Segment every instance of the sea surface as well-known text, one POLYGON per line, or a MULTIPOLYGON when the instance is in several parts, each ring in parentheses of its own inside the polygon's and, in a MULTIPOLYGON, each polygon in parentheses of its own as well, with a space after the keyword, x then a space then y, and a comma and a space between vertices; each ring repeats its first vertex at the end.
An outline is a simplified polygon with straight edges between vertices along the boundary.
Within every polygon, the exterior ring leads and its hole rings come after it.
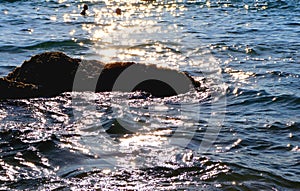
POLYGON ((300 189, 300 2, 296 0, 207 0, 164 1, 120 0, 114 1, 100 0, 0 0, 0 76, 4 76, 34 55, 48 51, 61 51, 72 57, 106 62, 131 61, 186 71, 210 89, 203 92, 192 91, 172 97, 157 98, 138 92, 125 93, 117 92, 68 92, 56 97, 0 101, 0 190, 250 190, 283 191, 300 189), (84 3, 90 7, 86 16, 79 15, 84 3), (121 16, 114 11, 121 8, 121 16))

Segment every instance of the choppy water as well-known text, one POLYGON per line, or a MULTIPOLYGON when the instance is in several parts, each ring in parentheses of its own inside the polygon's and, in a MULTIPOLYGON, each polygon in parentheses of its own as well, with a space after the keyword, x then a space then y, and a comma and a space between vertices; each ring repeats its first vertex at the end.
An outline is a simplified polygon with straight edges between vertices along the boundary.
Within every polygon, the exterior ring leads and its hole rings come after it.
POLYGON ((190 92, 186 94, 162 99, 146 97, 137 93, 91 93, 68 93, 52 98, 39 98, 27 100, 8 100, 0 102, 0 181, 2 190, 123 190, 300 190, 300 52, 300 2, 295 0, 219 1, 127 1, 85 1, 89 6, 89 15, 84 17, 79 14, 82 8, 83 1, 67 0, 28 1, 24 0, 2 0, 0 4, 0 75, 4 75, 33 55, 47 51, 62 51, 70 56, 109 62, 121 60, 155 64, 191 73, 209 86, 209 91, 201 93, 190 92), (115 13, 116 8, 121 8, 122 16, 115 13))

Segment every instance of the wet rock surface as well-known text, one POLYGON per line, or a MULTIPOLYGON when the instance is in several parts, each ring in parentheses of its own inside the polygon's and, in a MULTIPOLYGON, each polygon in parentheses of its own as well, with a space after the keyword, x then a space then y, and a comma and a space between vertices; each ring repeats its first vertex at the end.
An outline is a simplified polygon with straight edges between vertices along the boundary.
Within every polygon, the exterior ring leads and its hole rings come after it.
POLYGON ((154 65, 149 65, 139 64, 132 62, 118 62, 106 64, 95 60, 84 60, 71 58, 61 52, 47 52, 33 56, 30 60, 26 61, 19 67, 17 67, 10 73, 6 77, 0 78, 0 99, 7 99, 41 97, 49 97, 58 95, 64 92, 77 91, 92 91, 96 92, 113 91, 143 91, 151 94, 156 97, 162 97, 175 95, 188 92, 192 88, 201 89, 200 83, 196 81, 187 73, 164 68, 159 68, 154 65))

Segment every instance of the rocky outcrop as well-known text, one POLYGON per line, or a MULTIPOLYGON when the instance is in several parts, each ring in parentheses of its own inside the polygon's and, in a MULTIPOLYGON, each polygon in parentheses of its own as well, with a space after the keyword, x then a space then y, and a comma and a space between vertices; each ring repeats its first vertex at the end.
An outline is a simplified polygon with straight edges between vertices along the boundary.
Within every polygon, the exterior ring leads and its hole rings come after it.
POLYGON ((30 60, 26 61, 5 77, 0 78, 0 98, 3 99, 42 97, 49 97, 59 95, 60 93, 72 91, 93 91, 97 92, 112 91, 144 91, 158 97, 170 96, 186 92, 193 88, 200 89, 200 83, 194 80, 189 74, 168 69, 163 68, 159 68, 154 65, 145 65, 132 62, 118 62, 107 64, 98 61, 74 59, 69 57, 63 53, 59 52, 48 52, 33 56, 30 60))

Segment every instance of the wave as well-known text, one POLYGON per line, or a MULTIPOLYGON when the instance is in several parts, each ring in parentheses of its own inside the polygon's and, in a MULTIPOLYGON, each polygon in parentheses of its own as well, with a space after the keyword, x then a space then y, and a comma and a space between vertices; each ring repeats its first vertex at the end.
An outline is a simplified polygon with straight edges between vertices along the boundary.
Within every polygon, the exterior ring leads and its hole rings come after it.
MULTIPOLYGON (((52 41, 40 42, 26 46, 21 46, 5 45, 0 47, 0 52, 4 52, 19 53, 24 52, 30 50, 35 50, 39 49, 46 50, 54 49, 57 50, 67 48, 78 49, 82 50, 85 49, 89 49, 82 46, 77 42, 72 41, 74 40, 63 40, 61 41, 52 41)), ((81 42, 84 44, 89 44, 93 43, 91 41, 87 39, 83 39, 83 40, 78 41, 81 42)))
POLYGON ((231 103, 227 106, 233 106, 237 105, 241 106, 258 105, 256 104, 266 105, 273 104, 287 106, 296 106, 300 104, 300 99, 297 95, 291 94, 287 94, 273 95, 269 93, 264 90, 252 90, 241 88, 230 88, 230 89, 227 94, 228 97, 233 99, 231 103), (235 96, 234 98, 231 96, 235 96))
POLYGON ((0 77, 5 75, 14 70, 15 68, 15 66, 0 66, 0 77))
POLYGON ((245 166, 241 164, 233 163, 230 162, 228 163, 225 162, 226 166, 230 166, 231 168, 231 173, 221 174, 221 177, 218 177, 219 180, 222 180, 228 184, 224 186, 225 190, 235 188, 239 190, 238 188, 244 188, 241 190, 271 190, 275 188, 280 189, 278 190, 292 189, 299 188, 300 185, 300 181, 285 179, 287 178, 265 171, 263 170, 265 169, 258 169, 257 170, 255 166, 245 166), (239 184, 234 184, 233 186, 232 182, 239 182, 239 184))
MULTIPOLYGON (((171 188, 172 183, 179 183, 174 189, 183 188, 196 188, 204 184, 209 186, 213 190, 218 190, 215 185, 220 185, 222 189, 264 189, 281 188, 286 189, 300 186, 296 179, 285 174, 293 175, 297 173, 295 161, 282 172, 274 170, 272 164, 263 164, 267 159, 263 157, 262 151, 273 152, 272 157, 277 153, 283 152, 290 154, 289 150, 283 148, 282 144, 276 144, 281 140, 278 138, 269 140, 257 140, 257 136, 251 137, 251 130, 242 129, 247 136, 240 142, 238 147, 232 148, 230 152, 222 154, 222 161, 217 158, 221 153, 211 153, 209 158, 202 154, 196 153, 191 161, 182 161, 184 153, 178 154, 176 149, 166 152, 170 148, 153 145, 153 141, 149 138, 155 139, 158 143, 170 135, 162 132, 178 129, 186 123, 198 123, 187 119, 194 110, 186 110, 178 104, 184 102, 199 101, 199 97, 191 98, 190 94, 170 98, 156 99, 128 99, 132 93, 125 94, 116 92, 98 93, 85 92, 73 94, 68 93, 52 98, 38 98, 27 100, 10 100, 0 103, 0 117, 1 121, 0 142, 3 156, 4 172, 14 163, 20 170, 12 169, 12 180, 2 179, 3 186, 19 188, 32 188, 33 182, 40 181, 33 186, 38 190, 49 186, 62 188, 71 186, 85 188, 90 188, 94 186, 88 182, 92 181, 99 182, 97 186, 101 187, 100 183, 107 179, 106 185, 122 188, 121 183, 131 184, 143 181, 143 185, 148 188, 154 184, 165 190, 171 188), (121 118, 130 122, 128 127, 134 130, 139 130, 137 134, 131 134, 111 127, 117 123, 110 123, 115 118, 121 118), (109 140, 113 141, 116 145, 130 143, 128 147, 116 147, 124 150, 108 154, 102 153, 97 158, 91 150, 94 146, 98 149, 117 149, 109 140), (127 161, 127 157, 144 160, 142 168, 127 167, 121 161, 127 161), (121 168, 112 171, 104 169, 107 161, 113 160, 115 156, 119 156, 121 168), (83 112, 79 120, 75 121, 73 115, 83 112), (138 129, 133 129, 134 124, 139 124, 138 129), (102 136, 101 133, 107 134, 111 138, 102 136), (144 145, 139 145, 139 136, 144 145), (76 97, 77 102, 72 103, 72 99, 76 97), (85 179, 87 184, 81 185, 85 179), (22 176, 28 179, 17 178, 22 176), (145 181, 150 178, 152 182, 145 181), (178 118, 170 118, 174 115, 178 118), (232 151, 237 151, 233 155, 232 151), (124 108, 127 104, 128 109, 124 108), (88 139, 92 137, 96 139, 88 139)), ((264 90, 249 90, 241 89, 245 93, 241 100, 238 95, 235 101, 249 99, 256 99, 257 93, 266 98, 265 103, 273 96, 264 90)), ((270 123, 271 127, 265 131, 269 133, 277 131, 281 132, 291 130, 297 131, 300 123, 294 123, 282 131, 283 123, 270 123)), ((216 144, 223 147, 228 146, 226 142, 220 142, 216 144)), ((231 137, 233 133, 223 129, 223 137, 227 132, 231 137)), ((245 105, 238 105, 237 109, 244 108, 250 109, 245 105)), ((290 99, 293 97, 282 95, 282 99, 290 99)), ((230 98, 229 109, 233 107, 233 102, 230 98)), ((203 105, 201 115, 206 111, 203 105)), ((284 168, 286 164, 281 164, 279 168, 284 168)))

